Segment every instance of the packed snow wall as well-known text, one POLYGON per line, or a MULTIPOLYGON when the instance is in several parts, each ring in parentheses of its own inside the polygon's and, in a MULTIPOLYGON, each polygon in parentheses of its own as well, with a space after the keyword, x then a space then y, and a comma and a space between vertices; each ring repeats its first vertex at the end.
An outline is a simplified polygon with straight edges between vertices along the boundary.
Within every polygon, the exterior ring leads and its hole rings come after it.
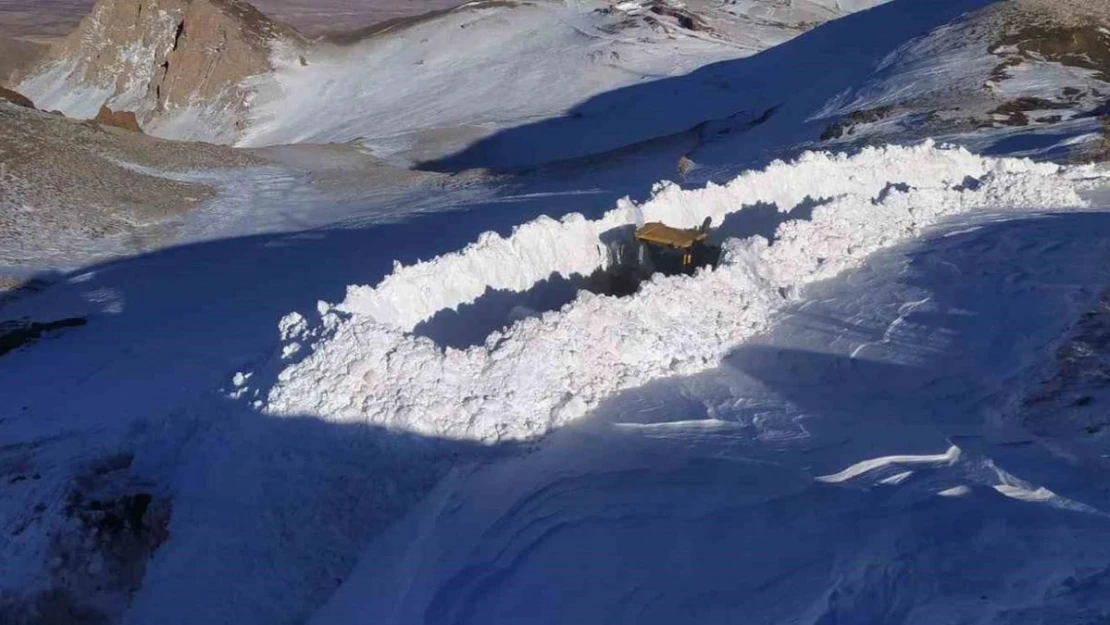
POLYGON ((868 254, 911 238, 946 216, 974 210, 1068 209, 1084 205, 1077 193, 1079 173, 1054 165, 1014 159, 990 159, 928 143, 914 147, 871 148, 853 156, 810 153, 793 162, 775 162, 762 171, 745 172, 727 185, 687 191, 666 184, 658 186, 652 199, 639 206, 627 200, 595 222, 574 214, 560 221, 542 218, 519 227, 508 238, 489 233, 462 251, 396 270, 376 287, 353 286, 339 307, 321 306, 317 323, 295 313, 282 321, 284 356, 300 358, 281 373, 263 404, 275 415, 312 415, 335 421, 372 423, 430 435, 491 441, 532 438, 582 416, 611 394, 667 376, 693 373, 716 365, 738 343, 766 329, 803 286, 860 264, 868 254), (691 276, 655 277, 631 297, 617 298, 584 292, 560 310, 524 319, 488 337, 485 344, 462 350, 440 348, 432 340, 411 334, 413 327, 443 309, 473 301, 488 289, 524 290, 550 275, 588 274, 608 263, 603 234, 645 220, 692 228, 708 217, 717 223, 746 206, 768 202, 787 212, 809 198, 825 198, 808 220, 787 221, 777 228, 774 244, 761 237, 727 240, 721 266, 691 276))
POLYGON ((771 204, 786 214, 807 200, 853 197, 870 200, 878 198, 896 187, 922 189, 962 184, 968 177, 979 178, 991 171, 994 161, 980 158, 964 150, 935 148, 931 143, 914 148, 869 149, 854 157, 823 153, 807 153, 794 162, 776 161, 763 170, 745 172, 724 186, 710 184, 704 189, 685 191, 670 183, 657 183, 652 199, 641 206, 625 199, 598 220, 590 221, 578 214, 568 215, 560 222, 544 217, 517 227, 508 238, 490 232, 462 251, 410 266, 400 266, 376 287, 351 286, 340 310, 374 318, 379 322, 408 332, 440 311, 473 302, 489 289, 523 291, 554 274, 563 276, 586 275, 605 268, 612 258, 606 249, 607 233, 657 220, 684 229, 700 226, 707 216, 719 227, 725 218, 749 206, 771 204))

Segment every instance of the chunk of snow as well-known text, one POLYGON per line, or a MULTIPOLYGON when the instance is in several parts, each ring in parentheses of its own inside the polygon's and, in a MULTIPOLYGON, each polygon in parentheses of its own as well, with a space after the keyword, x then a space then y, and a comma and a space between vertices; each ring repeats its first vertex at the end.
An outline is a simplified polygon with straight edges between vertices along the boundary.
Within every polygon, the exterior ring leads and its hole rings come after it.
POLYGON ((279 323, 279 332, 281 336, 281 340, 288 342, 300 337, 307 331, 308 327, 307 320, 299 313, 293 312, 283 318, 279 323))
POLYGON ((963 497, 971 494, 972 490, 967 485, 962 485, 939 491, 937 494, 944 497, 963 497))
POLYGON ((818 481, 829 483, 843 483, 875 470, 890 466, 918 465, 931 466, 951 465, 960 459, 961 452, 958 447, 952 446, 944 454, 910 456, 911 455, 876 458, 862 461, 836 474, 818 477, 818 481))

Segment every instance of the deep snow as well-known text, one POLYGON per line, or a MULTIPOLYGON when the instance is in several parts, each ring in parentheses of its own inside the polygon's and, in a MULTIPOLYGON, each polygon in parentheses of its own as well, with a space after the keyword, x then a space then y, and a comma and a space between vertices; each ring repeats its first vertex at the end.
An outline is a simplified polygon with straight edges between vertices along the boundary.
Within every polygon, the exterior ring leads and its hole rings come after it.
POLYGON ((535 437, 583 416, 612 394, 668 376, 692 373, 715 366, 737 343, 765 330, 806 285, 857 265, 870 253, 917 235, 943 217, 974 210, 1031 207, 1046 210, 1081 206, 1074 179, 1082 173, 1022 160, 981 158, 961 149, 939 149, 928 143, 912 148, 868 149, 854 156, 807 153, 794 163, 775 163, 762 171, 745 173, 727 185, 687 191, 663 185, 642 207, 627 201, 595 222, 573 214, 559 222, 544 218, 517 228, 508 239, 489 233, 466 250, 410 267, 399 267, 376 288, 354 287, 336 309, 321 303, 319 323, 311 324, 298 312, 281 321, 285 358, 304 358, 283 371, 263 403, 271 414, 311 414, 341 422, 370 423, 430 435, 492 442, 535 437), (716 223, 754 203, 769 202, 788 213, 809 197, 830 200, 814 208, 811 220, 788 220, 776 231, 774 245, 761 237, 728 241, 721 266, 692 277, 657 277, 628 299, 584 293, 561 310, 523 319, 468 350, 442 349, 431 340, 405 333, 440 310, 471 302, 488 290, 524 291, 552 275, 591 274, 609 262, 604 234, 650 220, 691 228, 710 216, 716 223))
MULTIPOLYGON (((766 333, 732 350, 721 365, 698 375, 668 379, 617 395, 578 424, 556 431, 536 454, 453 474, 408 518, 370 546, 358 569, 312 623, 721 623, 1095 623, 1107 613, 1105 469, 1062 452, 1055 441, 1030 437, 1019 424, 1024 420, 1027 385, 1038 378, 1072 319, 1095 304, 1106 273, 1105 213, 979 214, 951 220, 911 244, 876 254, 855 270, 807 290, 766 333)), ((1087 439, 1104 454, 1105 440, 1087 439)))
MULTIPOLYGON (((318 298, 341 301, 347 285, 386 276, 397 258, 407 263, 462 247, 488 229, 507 233, 513 225, 540 215, 562 215, 574 208, 596 217, 624 194, 646 194, 642 179, 659 180, 672 172, 671 157, 632 153, 591 172, 471 184, 408 186, 396 193, 378 188, 314 186, 332 174, 254 169, 239 177, 192 171, 172 175, 200 176, 222 188, 214 202, 181 223, 191 243, 44 276, 45 284, 2 304, 2 321, 27 317, 42 321, 86 316, 88 325, 54 335, 1 357, 0 459, 11 483, 0 509, 0 530, 12 536, 0 559, 0 585, 11 592, 0 605, 60 586, 115 616, 135 603, 135 622, 293 623, 322 603, 353 566, 366 540, 406 511, 454 461, 489 456, 489 448, 324 421, 309 415, 276 420, 224 397, 234 391, 234 373, 260 370, 280 348, 276 322, 290 310, 313 311, 318 298), (149 566, 141 594, 114 590, 113 568, 97 565, 101 546, 68 513, 67 496, 86 491, 88 478, 111 457, 133 456, 131 468, 93 479, 118 496, 149 492, 173 502, 170 536, 149 566), (72 537, 84 548, 59 560, 56 536, 72 537)), ((302 145, 282 160, 322 160, 302 145)), ((268 370, 250 378, 251 387, 267 386, 268 370)))

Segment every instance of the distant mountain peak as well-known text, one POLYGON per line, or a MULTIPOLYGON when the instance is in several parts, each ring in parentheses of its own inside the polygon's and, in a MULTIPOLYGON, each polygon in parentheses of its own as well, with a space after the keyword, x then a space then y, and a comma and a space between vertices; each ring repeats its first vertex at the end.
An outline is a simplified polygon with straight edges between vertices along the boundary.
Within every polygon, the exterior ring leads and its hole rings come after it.
POLYGON ((244 109, 251 93, 243 83, 248 77, 271 71, 270 53, 277 42, 300 43, 304 39, 292 28, 268 18, 251 5, 240 0, 99 0, 77 30, 55 46, 45 60, 24 79, 22 90, 55 105, 69 116, 93 117, 103 104, 117 111, 133 111, 144 124, 160 118, 187 115, 192 108, 223 111, 225 132, 232 132, 238 112, 244 109))

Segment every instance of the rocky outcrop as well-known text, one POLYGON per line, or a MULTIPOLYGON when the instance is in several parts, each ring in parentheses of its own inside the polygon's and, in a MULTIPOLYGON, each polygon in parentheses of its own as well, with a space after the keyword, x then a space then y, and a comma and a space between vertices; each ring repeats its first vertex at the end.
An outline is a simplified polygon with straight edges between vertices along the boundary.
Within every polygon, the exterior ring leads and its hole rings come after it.
POLYGON ((11 103, 21 107, 34 109, 35 107, 34 103, 28 98, 19 93, 0 86, 0 101, 3 101, 11 103))
MULTIPOLYGON (((294 30, 271 20, 242 0, 99 0, 78 29, 52 49, 45 59, 21 82, 21 89, 45 108, 58 109, 72 117, 92 118, 104 104, 113 109, 134 111, 138 122, 164 136, 183 135, 176 138, 231 139, 236 121, 245 110, 251 93, 245 79, 271 70, 270 56, 275 45, 301 45, 304 41, 294 30), (207 136, 192 136, 182 129, 182 119, 218 122, 207 136)), ((205 134, 204 123, 194 123, 193 131, 205 134)))
POLYGON ((13 85, 27 69, 34 66, 43 56, 47 50, 47 46, 37 43, 14 38, 0 36, 0 85, 13 85))
POLYGON ((114 127, 133 132, 143 132, 141 127, 134 112, 126 111, 114 111, 104 104, 94 119, 98 124, 114 127))
POLYGON ((1099 130, 1110 138, 1110 121, 1100 129, 1098 120, 1108 119, 1107 95, 1110 91, 1110 2, 1081 0, 1006 0, 972 11, 912 42, 884 61, 884 73, 895 78, 877 77, 854 89, 851 96, 837 96, 832 102, 853 102, 851 106, 840 108, 820 136, 820 140, 855 145, 914 141, 943 135, 972 143, 976 150, 993 149, 1058 161, 1110 160, 1110 140, 1099 140, 1099 130), (944 80, 917 80, 940 71, 944 80), (956 72, 949 69, 967 63, 956 72))
MULTIPOLYGON (((68 265, 74 257, 93 261, 100 240, 114 236, 112 248, 124 253, 142 253, 163 236, 172 237, 172 225, 163 234, 160 225, 198 207, 215 195, 211 184, 181 179, 172 172, 231 170, 268 163, 251 151, 209 144, 166 141, 134 132, 118 132, 101 124, 50 115, 25 108, 0 104, 0 212, 0 275, 10 268, 68 265)), ((0 624, 6 622, 0 610, 0 624)))

